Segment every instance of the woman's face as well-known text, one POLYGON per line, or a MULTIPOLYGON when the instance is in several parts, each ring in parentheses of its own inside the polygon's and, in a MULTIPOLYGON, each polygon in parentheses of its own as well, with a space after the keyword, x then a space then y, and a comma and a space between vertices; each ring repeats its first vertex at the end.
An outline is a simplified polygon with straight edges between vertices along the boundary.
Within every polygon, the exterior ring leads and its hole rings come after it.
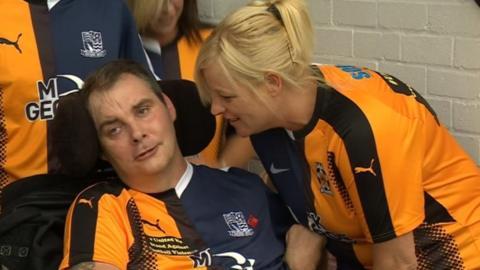
POLYGON ((244 137, 269 129, 274 127, 275 114, 271 108, 274 107, 274 104, 268 104, 272 106, 266 106, 266 102, 275 102, 268 97, 266 87, 261 86, 254 90, 259 93, 255 93, 250 89, 228 80, 223 71, 217 64, 214 63, 209 65, 203 70, 206 82, 210 90, 211 100, 211 113, 215 115, 221 114, 228 123, 235 128, 237 134, 244 137))
POLYGON ((170 36, 176 36, 178 32, 178 26, 177 24, 183 10, 184 2, 183 0, 163 0, 163 4, 158 10, 156 18, 152 24, 152 30, 159 35, 170 36))

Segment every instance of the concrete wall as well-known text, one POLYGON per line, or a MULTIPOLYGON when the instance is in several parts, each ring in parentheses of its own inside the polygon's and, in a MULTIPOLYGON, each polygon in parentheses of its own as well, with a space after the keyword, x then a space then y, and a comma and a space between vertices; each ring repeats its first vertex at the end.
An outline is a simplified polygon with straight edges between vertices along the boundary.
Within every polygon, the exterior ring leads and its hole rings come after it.
MULTIPOLYGON (((477 163, 480 164, 480 9, 473 0, 308 0, 313 22, 315 26, 315 61, 320 63, 351 64, 367 67, 394 75, 410 84, 425 97, 434 108, 443 124, 449 128, 458 141, 477 163)), ((202 20, 216 23, 232 10, 246 4, 247 0, 198 0, 202 20)))

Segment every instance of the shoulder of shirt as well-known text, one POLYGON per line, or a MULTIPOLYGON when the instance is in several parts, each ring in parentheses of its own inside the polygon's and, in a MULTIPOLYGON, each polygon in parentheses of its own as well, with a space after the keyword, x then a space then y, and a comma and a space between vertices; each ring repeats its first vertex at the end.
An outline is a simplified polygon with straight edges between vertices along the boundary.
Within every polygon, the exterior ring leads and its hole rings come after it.
POLYGON ((246 185, 253 186, 263 185, 261 178, 256 174, 255 174, 243 169, 232 167, 220 169, 211 168, 206 166, 194 166, 194 178, 195 176, 201 179, 201 181, 216 182, 222 185, 229 185, 235 183, 242 185, 246 185))
POLYGON ((110 180, 112 181, 104 181, 93 184, 85 189, 79 193, 78 198, 93 197, 97 198, 97 200, 106 195, 119 196, 121 193, 125 188, 126 187, 119 182, 114 180, 110 180))

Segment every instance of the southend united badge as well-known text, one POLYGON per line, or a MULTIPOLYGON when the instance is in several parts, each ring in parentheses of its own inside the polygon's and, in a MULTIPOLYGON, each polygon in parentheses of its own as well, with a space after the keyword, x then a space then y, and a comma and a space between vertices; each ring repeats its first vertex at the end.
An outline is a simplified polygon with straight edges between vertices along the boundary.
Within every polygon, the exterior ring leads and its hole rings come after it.
POLYGON ((249 226, 242 212, 232 212, 224 214, 223 213, 223 217, 227 225, 230 230, 228 232, 230 236, 235 237, 244 237, 251 236, 254 234, 254 230, 249 226))
POLYGON ((82 32, 83 49, 80 50, 81 55, 86 57, 93 58, 98 58, 105 57, 106 53, 106 51, 103 47, 103 45, 102 36, 100 32, 92 31, 88 31, 86 32, 82 32))

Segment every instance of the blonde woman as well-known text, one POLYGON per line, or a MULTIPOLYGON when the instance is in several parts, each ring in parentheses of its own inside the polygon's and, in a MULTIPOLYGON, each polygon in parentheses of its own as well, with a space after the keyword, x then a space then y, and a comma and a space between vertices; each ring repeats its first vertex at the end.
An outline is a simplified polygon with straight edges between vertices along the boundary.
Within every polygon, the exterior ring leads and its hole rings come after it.
POLYGON ((274 1, 255 1, 227 16, 205 42, 198 57, 195 76, 204 102, 211 104, 211 113, 223 116, 241 136, 250 136, 255 149, 279 192, 299 222, 328 239, 327 249, 335 258, 338 269, 480 269, 480 174, 477 167, 438 120, 434 112, 425 100, 409 86, 394 77, 367 69, 350 66, 312 65, 313 32, 306 6, 302 0, 278 0, 274 1))

